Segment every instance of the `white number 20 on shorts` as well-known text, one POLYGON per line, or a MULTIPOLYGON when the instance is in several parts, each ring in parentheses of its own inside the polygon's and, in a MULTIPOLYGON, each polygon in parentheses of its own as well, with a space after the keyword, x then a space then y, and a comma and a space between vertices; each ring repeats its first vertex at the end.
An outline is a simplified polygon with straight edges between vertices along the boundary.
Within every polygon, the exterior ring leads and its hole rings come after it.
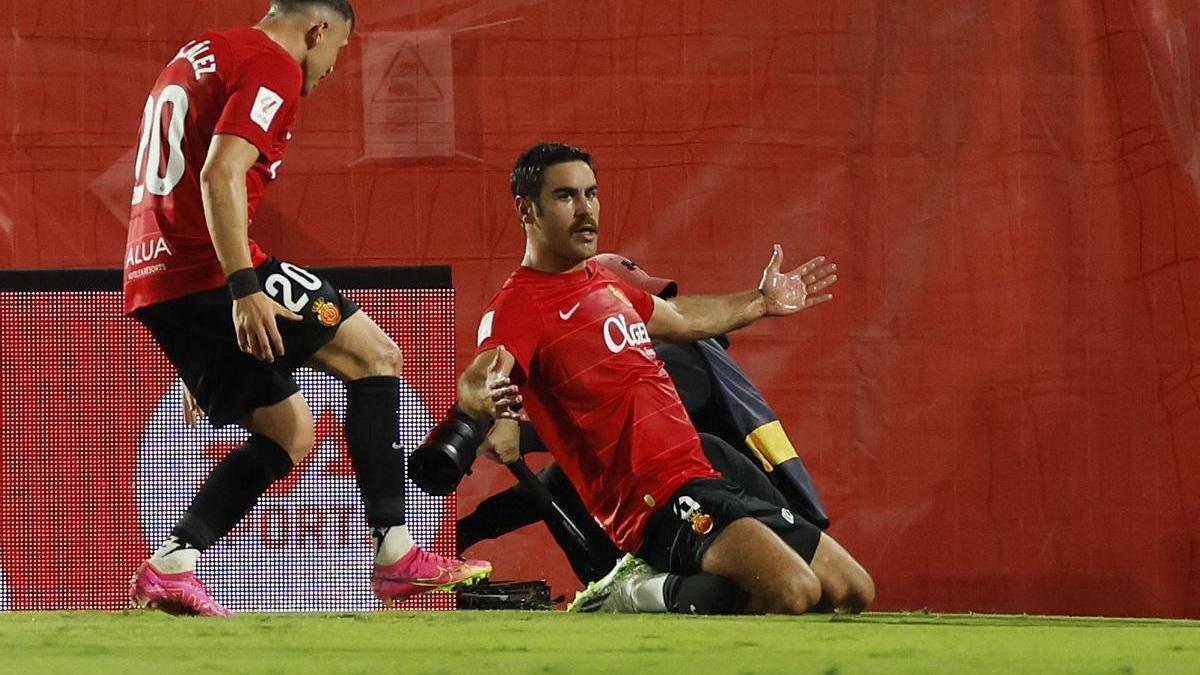
POLYGON ((280 266, 283 273, 274 273, 267 277, 264 287, 268 295, 293 312, 300 313, 309 302, 310 295, 302 291, 297 296, 292 282, 309 291, 315 291, 321 288, 322 284, 321 280, 307 270, 283 261, 280 266))

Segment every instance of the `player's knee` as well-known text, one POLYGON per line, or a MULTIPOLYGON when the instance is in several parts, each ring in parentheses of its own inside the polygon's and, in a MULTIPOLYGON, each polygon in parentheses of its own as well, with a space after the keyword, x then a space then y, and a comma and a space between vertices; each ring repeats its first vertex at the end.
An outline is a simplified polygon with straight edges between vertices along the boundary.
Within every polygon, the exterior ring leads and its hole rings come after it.
POLYGON ((241 424, 256 436, 261 436, 267 439, 290 458, 293 463, 299 463, 311 452, 315 444, 314 419, 302 396, 298 392, 277 404, 257 409, 241 420, 241 424))
POLYGON ((314 442, 311 437, 306 439, 299 439, 293 443, 289 443, 285 448, 294 463, 298 464, 306 458, 312 451, 314 447, 314 442))
POLYGON ((847 599, 843 606, 844 611, 855 613, 863 612, 874 602, 876 590, 872 577, 864 570, 860 570, 851 578, 850 589, 847 599))
POLYGON ((803 587, 803 599, 805 603, 805 611, 812 608, 820 602, 821 596, 821 583, 815 575, 811 575, 805 579, 803 587))
POLYGON ((792 614, 802 614, 807 612, 821 600, 821 585, 815 575, 809 574, 792 578, 780 595, 780 610, 785 613, 792 614))
POLYGON ((364 357, 364 368, 368 376, 386 376, 399 377, 402 371, 403 359, 400 349, 389 340, 385 343, 374 346, 364 357))
POLYGON ((315 433, 311 425, 307 425, 292 431, 282 441, 275 439, 296 465, 304 460, 313 450, 315 443, 315 433))
POLYGON ((846 571, 835 580, 830 582, 824 590, 826 595, 824 604, 834 611, 842 613, 858 613, 864 611, 874 600, 875 590, 873 580, 863 569, 858 568, 846 571))

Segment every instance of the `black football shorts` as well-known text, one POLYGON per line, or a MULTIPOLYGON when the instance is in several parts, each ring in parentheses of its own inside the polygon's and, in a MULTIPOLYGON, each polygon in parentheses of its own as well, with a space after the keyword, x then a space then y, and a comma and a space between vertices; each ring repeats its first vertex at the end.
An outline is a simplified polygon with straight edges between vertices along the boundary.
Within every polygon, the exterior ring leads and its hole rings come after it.
POLYGON ((747 494, 737 485, 726 479, 712 478, 692 480, 685 484, 651 517, 644 531, 643 544, 636 554, 655 569, 685 575, 699 573, 703 556, 707 548, 722 530, 736 520, 749 517, 764 523, 807 562, 811 563, 822 531, 788 509, 747 494))
POLYGON ((255 269, 263 290, 278 303, 302 316, 302 321, 278 320, 286 354, 270 364, 240 350, 232 318, 232 299, 228 288, 222 287, 155 304, 135 311, 133 315, 149 330, 213 424, 219 426, 238 421, 254 409, 279 403, 299 390, 291 374, 334 337, 342 321, 358 311, 358 306, 339 292, 327 281, 298 266, 271 258, 255 269))

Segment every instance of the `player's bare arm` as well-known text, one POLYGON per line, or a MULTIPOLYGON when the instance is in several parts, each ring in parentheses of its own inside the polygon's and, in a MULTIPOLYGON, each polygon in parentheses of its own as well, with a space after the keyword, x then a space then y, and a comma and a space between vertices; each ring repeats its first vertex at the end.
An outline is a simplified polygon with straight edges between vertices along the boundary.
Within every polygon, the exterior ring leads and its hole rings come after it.
POLYGON ((747 325, 765 316, 782 316, 794 314, 832 299, 832 294, 824 292, 837 281, 836 264, 826 262, 825 256, 818 256, 789 272, 782 272, 782 247, 776 243, 770 262, 764 270, 762 280, 757 289, 727 295, 713 296, 679 296, 666 300, 654 296, 655 309, 647 328, 653 337, 670 341, 692 341, 726 333, 747 325))
MULTIPOLYGON (((214 136, 200 178, 201 189, 207 225, 218 259, 227 278, 239 275, 257 286, 257 279, 253 274, 248 242, 248 223, 246 175, 259 156, 259 150, 251 143, 237 136, 221 134, 214 136)), ((259 290, 234 299, 232 312, 239 346, 242 351, 269 362, 284 355, 284 348, 277 324, 277 317, 301 321, 301 316, 286 309, 259 290)))
POLYGON ((495 421, 479 449, 479 453, 505 464, 509 464, 520 458, 520 426, 518 420, 509 418, 503 418, 495 421))
POLYGON ((512 408, 520 406, 521 398, 518 387, 511 382, 510 375, 516 363, 511 353, 501 347, 479 353, 460 378, 458 384, 458 405, 461 410, 475 419, 483 421, 503 419, 520 420, 520 414, 512 408))

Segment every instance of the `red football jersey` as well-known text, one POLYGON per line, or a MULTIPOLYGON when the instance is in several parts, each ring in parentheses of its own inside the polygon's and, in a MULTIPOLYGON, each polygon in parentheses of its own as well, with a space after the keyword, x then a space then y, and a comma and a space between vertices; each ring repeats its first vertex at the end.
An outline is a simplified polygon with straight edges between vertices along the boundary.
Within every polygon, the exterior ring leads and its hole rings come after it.
POLYGON ((479 330, 479 353, 502 345, 513 354, 518 365, 512 377, 521 389, 530 420, 594 517, 622 550, 633 552, 640 546, 646 521, 685 483, 694 479, 718 476, 703 453, 698 436, 672 383, 655 353, 645 324, 654 311, 653 297, 628 284, 590 260, 582 271, 560 274, 544 273, 522 267, 512 274, 486 309, 479 330))
MULTIPOLYGON (((236 135, 252 143, 261 153, 246 177, 248 209, 251 219, 269 181, 274 179, 291 137, 303 81, 302 71, 296 60, 263 32, 252 27, 205 34, 183 46, 162 71, 145 103, 135 166, 135 181, 124 265, 125 312, 130 312, 145 306, 224 285, 225 279, 206 225, 199 178, 214 134, 236 135)), ((268 257, 253 240, 249 241, 252 265, 259 265, 268 257)))

